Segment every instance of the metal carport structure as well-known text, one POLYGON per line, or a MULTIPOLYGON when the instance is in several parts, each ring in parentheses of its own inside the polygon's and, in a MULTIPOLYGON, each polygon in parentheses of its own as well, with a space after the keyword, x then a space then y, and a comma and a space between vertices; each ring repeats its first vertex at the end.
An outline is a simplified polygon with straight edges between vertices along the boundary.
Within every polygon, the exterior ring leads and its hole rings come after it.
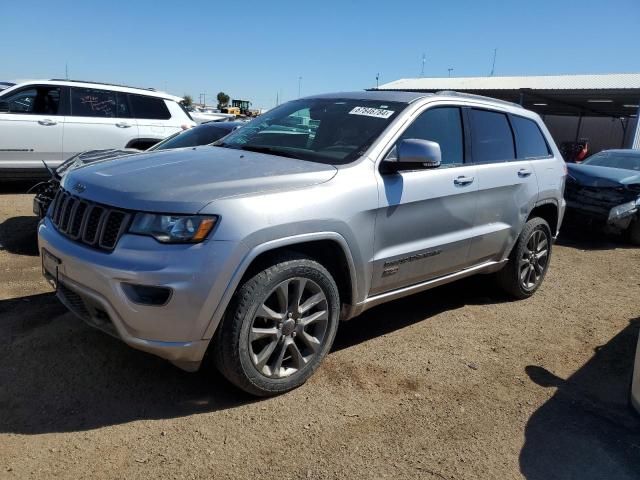
POLYGON ((549 128, 557 143, 569 140, 578 140, 588 134, 596 145, 595 151, 607 148, 640 148, 640 124, 637 119, 640 112, 640 72, 619 74, 533 76, 473 77, 429 77, 401 79, 379 86, 378 90, 398 90, 420 92, 433 92, 449 90, 486 96, 517 103, 540 114, 549 128))

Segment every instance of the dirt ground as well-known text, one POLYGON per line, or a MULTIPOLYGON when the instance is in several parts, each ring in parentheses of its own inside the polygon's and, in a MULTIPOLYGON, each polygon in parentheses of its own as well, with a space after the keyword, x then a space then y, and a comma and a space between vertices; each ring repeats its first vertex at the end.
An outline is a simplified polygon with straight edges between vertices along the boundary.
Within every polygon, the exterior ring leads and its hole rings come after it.
POLYGON ((280 397, 258 401, 236 390, 212 370, 188 374, 153 356, 138 352, 82 323, 60 305, 41 276, 30 196, 5 190, 0 199, 0 478, 303 478, 536 479, 640 479, 640 419, 628 406, 632 358, 640 324, 640 251, 609 237, 586 242, 589 232, 567 231, 553 252, 551 268, 542 289, 529 301, 511 302, 496 291, 486 277, 477 277, 379 307, 340 327, 334 350, 307 385, 280 397))

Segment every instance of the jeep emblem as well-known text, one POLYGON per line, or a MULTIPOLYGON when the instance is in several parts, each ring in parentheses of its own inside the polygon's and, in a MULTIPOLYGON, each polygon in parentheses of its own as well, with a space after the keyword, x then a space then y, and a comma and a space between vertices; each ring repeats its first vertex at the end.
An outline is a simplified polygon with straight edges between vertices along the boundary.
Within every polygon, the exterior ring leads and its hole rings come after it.
POLYGON ((86 186, 85 185, 80 183, 76 183, 73 187, 73 191, 74 189, 77 193, 81 193, 85 191, 86 190, 86 186))

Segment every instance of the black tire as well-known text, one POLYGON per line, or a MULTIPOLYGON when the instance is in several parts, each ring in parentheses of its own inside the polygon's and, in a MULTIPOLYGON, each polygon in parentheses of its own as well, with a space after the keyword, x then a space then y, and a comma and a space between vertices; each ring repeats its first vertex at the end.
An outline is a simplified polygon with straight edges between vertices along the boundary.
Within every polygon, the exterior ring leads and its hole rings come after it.
POLYGON ((628 241, 633 245, 640 246, 640 217, 635 217, 631 222, 629 226, 626 231, 626 236, 628 241))
POLYGON ((525 225, 509 257, 508 263, 496 275, 499 286, 508 294, 516 299, 525 299, 534 294, 543 281, 549 266, 552 248, 552 239, 551 230, 548 224, 544 219, 536 217, 530 219, 525 225), (543 265, 536 256, 535 261, 529 249, 534 235, 543 237, 546 242, 546 260, 543 265), (524 268, 528 269, 525 274, 524 268))
POLYGON ((244 391, 257 396, 272 396, 289 391, 303 384, 315 371, 332 346, 339 322, 340 304, 338 288, 330 273, 319 263, 303 255, 293 252, 277 258, 272 265, 257 273, 240 285, 234 296, 216 333, 213 356, 217 368, 229 381, 244 391), (302 289, 297 301, 287 299, 287 305, 306 306, 324 295, 324 300, 310 309, 311 313, 300 313, 302 308, 286 306, 284 313, 275 308, 269 312, 284 316, 282 321, 259 315, 258 310, 265 312, 262 307, 275 298, 280 305, 282 298, 279 294, 286 289, 293 298, 297 296, 297 289, 302 289), (323 330, 322 335, 308 335, 304 329, 312 327, 300 326, 314 315, 319 318, 326 316, 326 320, 314 320, 323 330), (264 338, 254 339, 251 335, 258 330, 270 331, 274 328, 280 333, 270 334, 264 338), (261 367, 256 364, 273 343, 277 343, 275 349, 266 354, 267 359, 261 367), (256 343, 266 341, 264 349, 258 354, 254 351, 256 343), (313 348, 309 347, 306 338, 314 339, 313 348), (303 364, 304 352, 308 353, 309 357, 303 364), (270 365, 276 365, 279 358, 281 363, 272 370, 270 365), (292 319, 289 310, 297 312, 292 319), (284 376, 284 371, 295 371, 284 376), (284 368, 287 360, 291 366, 284 368), (301 302, 301 298, 306 298, 306 302, 301 302), (265 322, 257 326, 257 322, 265 322), (267 322, 274 322, 273 326, 267 322))

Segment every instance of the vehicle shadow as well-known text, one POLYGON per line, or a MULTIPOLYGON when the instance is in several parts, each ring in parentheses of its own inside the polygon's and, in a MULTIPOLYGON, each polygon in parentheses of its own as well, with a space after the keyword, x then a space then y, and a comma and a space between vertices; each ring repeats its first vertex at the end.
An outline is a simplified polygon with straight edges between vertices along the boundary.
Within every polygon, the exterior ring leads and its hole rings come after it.
POLYGON ((528 365, 525 370, 530 379, 542 388, 557 387, 556 393, 530 417, 525 430, 525 442, 520 455, 520 472, 529 480, 543 480, 577 478, 583 480, 609 478, 620 480, 637 479, 640 471, 640 418, 629 405, 630 386, 636 345, 640 326, 640 317, 630 321, 629 325, 604 345, 597 347, 592 358, 566 380, 559 378, 541 366, 528 365))
POLYGON ((19 216, 6 219, 0 225, 0 250, 4 250, 14 254, 35 256, 39 255, 38 250, 37 230, 39 218, 35 216, 19 216))
MULTIPOLYGON (((258 400, 235 388, 210 366, 195 373, 186 373, 157 357, 132 349, 118 340, 88 326, 67 311, 51 293, 0 301, 0 433, 34 434, 86 430, 143 419, 164 419, 233 408, 258 400)), ((485 291, 480 281, 472 288, 454 289, 447 286, 439 288, 437 293, 428 292, 373 309, 361 317, 341 325, 334 350, 347 348, 379 335, 422 321, 443 310, 470 303, 502 301, 477 294, 460 296, 460 292, 485 291)))
POLYGON ((0 182, 0 194, 22 194, 29 193, 29 190, 39 183, 46 180, 46 176, 41 178, 32 179, 28 180, 24 180, 4 181, 0 182))
POLYGON ((142 419, 171 418, 231 408, 254 401, 251 397, 234 388, 210 367, 195 373, 183 372, 162 359, 132 349, 118 340, 88 326, 65 309, 52 293, 0 301, 0 432, 30 434, 87 430, 142 419))
POLYGON ((592 227, 587 224, 582 225, 574 221, 563 223, 557 242, 558 245, 583 250, 603 250, 626 249, 634 249, 638 247, 631 244, 620 234, 607 233, 598 228, 592 227))
POLYGON ((508 296, 502 293, 493 281, 487 281, 487 275, 476 275, 462 280, 378 306, 340 325, 333 347, 334 352, 401 329, 434 316, 445 311, 452 310, 468 305, 476 305, 495 304, 512 301, 508 296))

